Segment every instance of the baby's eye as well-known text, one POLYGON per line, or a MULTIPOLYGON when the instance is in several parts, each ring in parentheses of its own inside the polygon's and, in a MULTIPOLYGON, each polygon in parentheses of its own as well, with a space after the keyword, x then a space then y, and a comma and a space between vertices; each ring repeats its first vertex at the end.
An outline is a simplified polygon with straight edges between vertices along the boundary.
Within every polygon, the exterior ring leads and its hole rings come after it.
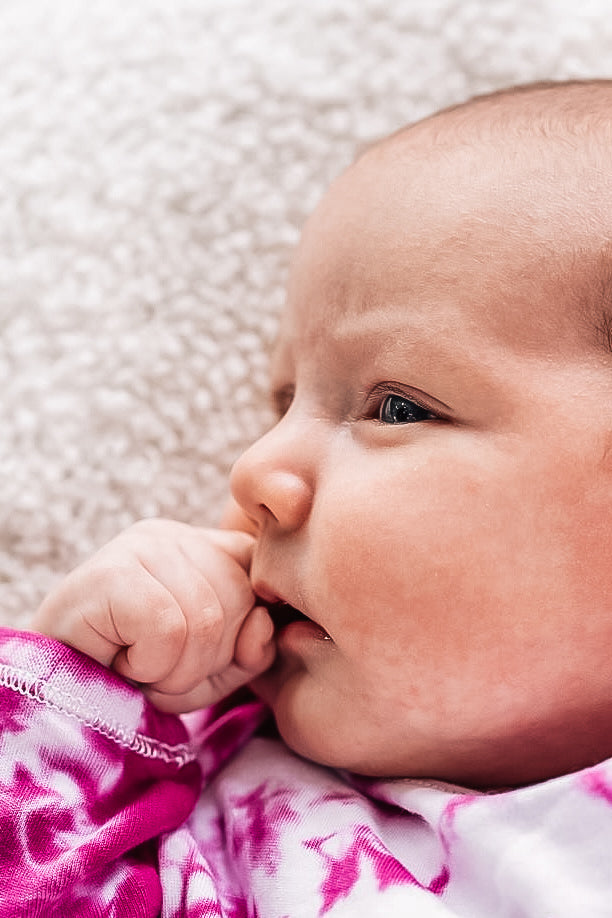
POLYGON ((432 412, 409 399, 403 396, 396 394, 389 394, 383 400, 380 405, 378 412, 378 420, 383 423, 388 424, 407 424, 420 422, 433 419, 436 417, 432 412))

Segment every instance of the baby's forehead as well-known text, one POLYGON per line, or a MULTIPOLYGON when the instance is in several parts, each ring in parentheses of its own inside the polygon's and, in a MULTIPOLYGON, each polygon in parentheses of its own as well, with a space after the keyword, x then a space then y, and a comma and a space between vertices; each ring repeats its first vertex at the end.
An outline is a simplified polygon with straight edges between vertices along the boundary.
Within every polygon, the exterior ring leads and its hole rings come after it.
POLYGON ((566 156, 581 155, 594 145, 603 145, 605 150, 612 137, 612 80, 600 80, 536 83, 504 89, 472 98, 432 114, 399 130, 371 145, 372 150, 411 141, 420 134, 427 134, 436 145, 472 144, 493 140, 499 145, 511 147, 536 138, 551 142, 561 141, 566 156))
POLYGON ((530 206, 529 195, 522 194, 536 183, 554 192, 559 184, 576 197, 582 193, 588 197, 596 219, 598 201, 605 213, 607 228, 612 188, 609 165, 612 140, 612 80, 559 84, 539 84, 507 90, 476 98, 433 114, 382 139, 364 151, 356 162, 374 160, 380 172, 416 172, 427 167, 438 172, 448 182, 450 173, 455 172, 457 181, 474 176, 489 165, 511 171, 516 183, 515 207, 530 206))
POLYGON ((517 305, 521 323, 544 323, 544 311, 554 324, 566 325, 600 348, 610 351, 612 300, 612 179, 609 167, 609 143, 612 137, 612 91, 606 82, 601 93, 596 89, 592 100, 586 86, 567 87, 571 105, 562 89, 510 94, 499 99, 479 101, 437 115, 384 140, 361 158, 354 167, 354 183, 358 188, 365 174, 373 175, 381 190, 381 214, 394 212, 394 193, 408 196, 408 208, 420 209, 423 226, 427 227, 428 209, 435 214, 439 225, 446 220, 449 227, 439 254, 432 243, 432 255, 452 281, 451 258, 465 252, 465 271, 478 271, 484 287, 490 279, 504 279, 509 305, 517 305), (480 252, 469 247, 469 236, 479 233, 483 244, 480 252), (546 284, 550 292, 545 304, 537 298, 537 289, 546 284))

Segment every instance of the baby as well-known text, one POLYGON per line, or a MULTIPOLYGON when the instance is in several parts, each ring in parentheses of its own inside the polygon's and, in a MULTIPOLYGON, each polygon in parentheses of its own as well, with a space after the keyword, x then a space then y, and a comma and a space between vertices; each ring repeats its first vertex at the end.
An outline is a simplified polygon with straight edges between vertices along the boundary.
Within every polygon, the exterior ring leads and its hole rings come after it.
MULTIPOLYGON (((405 886, 424 899, 385 901, 378 913, 367 897, 355 905, 347 872, 319 884, 320 899, 298 914, 334 914, 497 915, 612 915, 612 871, 601 859, 612 838, 611 779, 592 767, 612 756, 612 285, 612 83, 596 82, 527 87, 477 99, 426 119, 371 147, 336 181, 307 224, 294 261, 272 369, 272 395, 279 422, 238 460, 231 474, 232 503, 218 532, 160 519, 138 523, 69 575, 43 602, 32 629, 66 643, 133 681, 162 712, 187 712, 221 701, 247 683, 270 710, 283 743, 300 756, 290 759, 325 785, 328 775, 305 760, 353 773, 334 793, 371 794, 372 778, 434 779, 476 789, 523 788, 484 796, 420 782, 386 782, 378 819, 395 819, 392 835, 405 857, 384 841, 411 875, 405 886), (553 894, 544 878, 568 860, 554 856, 539 878, 516 879, 504 832, 517 863, 537 862, 533 833, 547 823, 539 788, 559 787, 573 772, 606 807, 579 850, 587 865, 553 894), (458 804, 507 801, 495 811, 498 836, 449 825, 458 804), (410 852, 420 865, 436 861, 413 837, 417 813, 446 853, 434 879, 418 878, 410 852), (453 839, 480 837, 480 854, 452 856, 453 839), (388 789, 408 784, 431 802, 420 806, 388 789), (431 816, 435 794, 446 794, 438 822, 431 816)), ((581 801, 570 817, 555 816, 559 837, 569 838, 590 811, 581 801)), ((301 846, 311 854, 331 836, 329 818, 318 836, 301 846)), ((577 793, 575 783, 558 790, 561 808, 577 793)), ((399 889, 388 877, 375 891, 399 889)), ((296 915, 285 902, 277 913, 296 915)))
POLYGON ((612 91, 604 84, 523 91, 473 102, 404 130, 365 153, 335 184, 308 224, 296 256, 272 371, 272 393, 279 423, 239 459, 230 477, 237 510, 227 516, 228 532, 203 531, 165 520, 139 523, 76 571, 44 602, 34 627, 69 643, 141 684, 162 710, 184 711, 211 703, 247 680, 272 708, 282 737, 295 751, 322 763, 374 775, 440 777, 478 786, 516 785, 564 773, 612 756, 612 682, 608 671, 612 640, 612 352, 612 182, 609 177, 612 91))

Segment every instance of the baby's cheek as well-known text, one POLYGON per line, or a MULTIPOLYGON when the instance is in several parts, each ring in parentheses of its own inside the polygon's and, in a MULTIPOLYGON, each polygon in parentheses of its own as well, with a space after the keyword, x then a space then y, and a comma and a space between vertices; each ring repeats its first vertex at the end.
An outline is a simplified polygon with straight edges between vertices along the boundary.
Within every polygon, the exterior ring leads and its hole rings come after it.
POLYGON ((313 542, 310 553, 311 586, 318 606, 331 626, 332 622, 338 630, 350 632, 354 641, 360 638, 365 647, 371 640, 382 641, 397 639, 396 610, 405 608, 410 599, 407 585, 413 585, 414 578, 407 575, 406 565, 400 549, 384 541, 384 522, 375 517, 365 521, 362 516, 347 512, 346 508, 322 529, 322 535, 313 542))

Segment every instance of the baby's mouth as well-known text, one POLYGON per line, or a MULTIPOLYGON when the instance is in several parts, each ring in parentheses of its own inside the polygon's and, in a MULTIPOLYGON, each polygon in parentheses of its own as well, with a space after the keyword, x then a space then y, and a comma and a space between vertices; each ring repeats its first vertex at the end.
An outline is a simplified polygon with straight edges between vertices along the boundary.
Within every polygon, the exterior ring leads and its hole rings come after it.
POLYGON ((289 624, 296 621, 312 621, 296 608, 283 601, 277 601, 273 603, 265 603, 275 627, 275 632, 277 632, 289 624))
POLYGON ((288 603, 283 601, 277 601, 272 603, 264 603, 273 621, 275 630, 275 635, 278 635, 291 625, 298 622, 308 623, 314 629, 319 632, 318 637, 323 640, 332 640, 324 629, 301 611, 288 603))

